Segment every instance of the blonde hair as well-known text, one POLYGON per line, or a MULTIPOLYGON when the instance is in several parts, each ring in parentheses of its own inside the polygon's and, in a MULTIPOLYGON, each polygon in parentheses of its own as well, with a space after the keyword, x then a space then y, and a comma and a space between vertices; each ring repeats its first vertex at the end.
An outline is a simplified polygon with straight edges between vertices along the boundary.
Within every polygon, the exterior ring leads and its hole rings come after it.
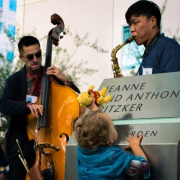
POLYGON ((110 139, 110 129, 109 124, 105 117, 107 117, 102 115, 105 114, 101 111, 99 110, 97 111, 92 111, 85 115, 79 118, 75 123, 75 137, 79 146, 86 149, 95 149, 101 146, 107 146, 111 144, 112 143, 110 139))

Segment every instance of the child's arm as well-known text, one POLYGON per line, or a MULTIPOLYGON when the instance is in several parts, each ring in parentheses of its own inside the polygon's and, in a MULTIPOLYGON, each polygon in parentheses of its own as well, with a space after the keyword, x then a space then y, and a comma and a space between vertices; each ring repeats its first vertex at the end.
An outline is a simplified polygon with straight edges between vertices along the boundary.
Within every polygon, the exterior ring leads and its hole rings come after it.
POLYGON ((91 110, 92 111, 96 111, 100 108, 95 104, 95 97, 92 102, 87 108, 91 110))
POLYGON ((134 137, 130 135, 128 138, 125 139, 129 142, 129 145, 124 148, 127 149, 131 148, 131 149, 133 152, 135 156, 139 156, 139 155, 145 158, 146 160, 147 158, 140 146, 140 145, 143 135, 140 135, 138 138, 137 132, 134 137))

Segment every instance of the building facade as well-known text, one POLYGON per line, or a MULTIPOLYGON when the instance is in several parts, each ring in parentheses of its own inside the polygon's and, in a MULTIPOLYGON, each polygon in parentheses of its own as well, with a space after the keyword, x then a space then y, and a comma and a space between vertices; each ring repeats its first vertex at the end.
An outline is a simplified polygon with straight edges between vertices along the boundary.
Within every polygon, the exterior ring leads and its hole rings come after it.
MULTIPOLYGON (((81 78, 82 85, 81 88, 82 91, 87 90, 89 85, 94 84, 97 89, 104 79, 111 78, 113 77, 113 72, 111 66, 112 65, 111 56, 112 49, 123 42, 130 34, 125 18, 125 13, 130 5, 138 0, 90 0, 86 1, 82 0, 65 0, 67 1, 59 0, 17 0, 17 22, 21 25, 20 30, 20 34, 31 33, 36 28, 36 36, 40 39, 46 35, 53 26, 50 22, 50 16, 55 13, 59 14, 64 19, 65 27, 69 27, 74 35, 77 31, 81 38, 87 33, 89 34, 87 40, 91 43, 97 40, 100 47, 108 51, 108 53, 100 53, 87 47, 80 46, 77 51, 76 48, 71 41, 71 39, 65 36, 60 43, 60 47, 65 47, 69 53, 73 55, 72 62, 78 63, 83 59, 89 63, 85 64, 90 68, 98 69, 98 72, 93 74, 90 76, 85 76, 81 78), (86 81, 86 85, 82 83, 86 81)), ((153 0, 162 10, 165 3, 166 5, 165 10, 162 16, 162 33, 165 33, 165 36, 173 37, 174 34, 180 36, 180 31, 176 31, 180 26, 177 22, 180 17, 179 7, 180 1, 178 0, 171 1, 163 0, 153 0)), ((129 75, 130 70, 134 69, 138 69, 140 58, 144 51, 143 47, 134 52, 131 50, 137 48, 129 44, 125 46, 117 52, 117 56, 119 63, 124 75, 129 75), (136 56, 135 60, 132 56, 136 56)))
POLYGON ((11 41, 10 43, 10 37, 11 39, 15 38, 16 20, 16 13, 17 1, 15 0, 0 0, 0 53, 8 60, 13 61, 14 57, 14 47, 12 43, 11 41))

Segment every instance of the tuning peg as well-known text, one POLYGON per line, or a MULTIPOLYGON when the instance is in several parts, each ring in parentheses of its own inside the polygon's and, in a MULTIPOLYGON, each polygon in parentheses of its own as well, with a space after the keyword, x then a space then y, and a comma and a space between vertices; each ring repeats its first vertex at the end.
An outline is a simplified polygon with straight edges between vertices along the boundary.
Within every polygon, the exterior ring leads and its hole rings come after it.
POLYGON ((64 38, 62 37, 64 36, 60 36, 60 39, 64 38))

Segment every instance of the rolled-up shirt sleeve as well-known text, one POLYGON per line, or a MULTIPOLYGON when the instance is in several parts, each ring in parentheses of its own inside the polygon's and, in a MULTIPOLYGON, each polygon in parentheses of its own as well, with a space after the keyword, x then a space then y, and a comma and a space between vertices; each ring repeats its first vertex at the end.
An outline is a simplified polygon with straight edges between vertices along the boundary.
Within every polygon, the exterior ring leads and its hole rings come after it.
POLYGON ((129 167, 125 173, 130 176, 134 176, 139 174, 143 174, 143 178, 146 179, 150 176, 149 168, 150 170, 149 164, 147 160, 140 156, 136 156, 137 159, 132 159, 130 162, 129 167))
POLYGON ((120 149, 117 149, 113 156, 113 166, 114 170, 116 173, 116 175, 121 175, 122 173, 126 174, 130 176, 133 176, 141 174, 144 179, 146 179, 150 177, 150 165, 148 161, 144 158, 141 156, 136 156, 132 154, 126 152, 120 149))

